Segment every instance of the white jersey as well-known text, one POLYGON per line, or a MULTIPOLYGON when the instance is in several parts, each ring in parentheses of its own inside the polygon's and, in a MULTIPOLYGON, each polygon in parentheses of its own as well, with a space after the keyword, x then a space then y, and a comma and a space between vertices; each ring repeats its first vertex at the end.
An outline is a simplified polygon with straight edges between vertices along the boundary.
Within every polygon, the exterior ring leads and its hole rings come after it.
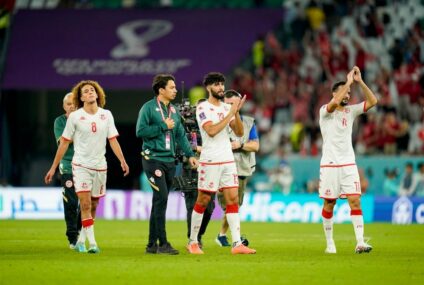
POLYGON ((223 120, 229 112, 231 105, 221 102, 220 101, 220 106, 216 106, 207 101, 205 101, 197 106, 196 115, 197 120, 200 130, 202 141, 202 149, 199 161, 206 163, 217 163, 234 161, 234 157, 233 155, 229 132, 230 128, 228 125, 213 137, 209 136, 203 127, 207 123, 216 124, 223 120))
POLYGON ((351 164, 355 164, 355 156, 352 144, 352 129, 355 118, 365 112, 365 102, 363 102, 358 104, 346 106, 343 111, 336 110, 332 113, 327 112, 327 104, 320 108, 320 116, 319 123, 323 139, 323 148, 321 162, 321 167, 324 166, 332 167, 343 166, 351 164))
POLYGON ((95 115, 86 113, 82 107, 70 114, 63 132, 62 137, 67 140, 72 140, 74 145, 74 154, 72 162, 73 164, 96 170, 103 170, 107 168, 107 165, 105 157, 106 147, 106 139, 110 139, 118 136, 118 133, 114 123, 114 119, 110 111, 101 108, 100 107, 95 115))

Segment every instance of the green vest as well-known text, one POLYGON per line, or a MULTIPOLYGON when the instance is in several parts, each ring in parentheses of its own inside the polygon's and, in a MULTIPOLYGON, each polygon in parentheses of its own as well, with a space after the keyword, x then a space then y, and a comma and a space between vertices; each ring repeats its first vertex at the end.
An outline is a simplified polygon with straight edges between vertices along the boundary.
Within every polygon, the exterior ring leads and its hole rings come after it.
MULTIPOLYGON (((72 161, 74 153, 74 148, 73 143, 70 143, 68 149, 64 155, 59 165, 59 170, 61 174, 72 174, 72 161)), ((55 119, 54 124, 54 132, 57 144, 59 144, 60 140, 61 137, 66 125, 67 119, 66 115, 64 114, 55 119)))

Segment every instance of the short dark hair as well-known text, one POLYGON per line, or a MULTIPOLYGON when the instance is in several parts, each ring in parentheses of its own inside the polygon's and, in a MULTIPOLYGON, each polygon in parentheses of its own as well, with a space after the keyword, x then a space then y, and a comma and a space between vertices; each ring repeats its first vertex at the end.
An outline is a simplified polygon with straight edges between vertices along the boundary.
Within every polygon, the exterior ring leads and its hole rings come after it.
POLYGON ((175 82, 175 77, 169 74, 159 74, 155 76, 153 80, 152 87, 155 94, 156 95, 160 94, 159 93, 159 89, 161 88, 165 88, 168 82, 169 81, 171 80, 175 82))
POLYGON ((242 95, 238 92, 234 90, 231 89, 224 92, 224 94, 225 98, 229 98, 236 97, 242 98, 242 95))
POLYGON ((340 82, 335 82, 337 83, 333 84, 332 89, 331 89, 333 93, 337 91, 339 87, 344 85, 347 83, 344 81, 338 81, 340 82))
POLYGON ((203 84, 205 87, 212 84, 221 82, 224 83, 225 81, 225 77, 222 73, 216 72, 211 72, 207 74, 206 74, 203 81, 203 84))

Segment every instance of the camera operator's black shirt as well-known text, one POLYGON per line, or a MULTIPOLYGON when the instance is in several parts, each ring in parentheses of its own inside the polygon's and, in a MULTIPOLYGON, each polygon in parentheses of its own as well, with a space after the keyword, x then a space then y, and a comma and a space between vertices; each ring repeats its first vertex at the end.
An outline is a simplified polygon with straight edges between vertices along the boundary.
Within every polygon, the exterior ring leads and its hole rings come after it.
POLYGON ((193 157, 194 155, 181 122, 181 117, 174 105, 165 106, 162 102, 160 102, 162 109, 163 115, 166 119, 171 112, 170 117, 174 120, 175 124, 174 128, 169 131, 166 124, 164 121, 157 102, 157 97, 145 103, 140 110, 136 127, 136 136, 143 139, 143 152, 152 159, 154 159, 165 162, 174 162, 176 151, 176 144, 181 147, 186 157, 193 157), (171 137, 170 149, 167 150, 165 145, 166 133, 170 131, 171 137))

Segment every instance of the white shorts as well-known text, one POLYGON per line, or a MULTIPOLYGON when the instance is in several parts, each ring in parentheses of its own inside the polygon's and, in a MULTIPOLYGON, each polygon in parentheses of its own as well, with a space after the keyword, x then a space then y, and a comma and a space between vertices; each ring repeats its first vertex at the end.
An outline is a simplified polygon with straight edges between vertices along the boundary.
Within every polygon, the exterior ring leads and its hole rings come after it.
POLYGON ((99 170, 89 169, 81 166, 73 165, 73 176, 75 191, 77 193, 87 192, 91 192, 91 197, 95 198, 99 198, 105 196, 106 192, 106 188, 107 170, 99 170))
POLYGON ((228 188, 238 188, 238 179, 237 170, 235 162, 215 163, 204 163, 200 162, 200 165, 198 169, 198 190, 206 192, 214 192, 221 191, 228 188))
POLYGON ((319 194, 321 198, 332 200, 339 198, 345 198, 350 195, 361 195, 361 188, 359 176, 357 166, 353 164, 353 165, 344 166, 336 167, 320 167, 320 173, 319 194))

